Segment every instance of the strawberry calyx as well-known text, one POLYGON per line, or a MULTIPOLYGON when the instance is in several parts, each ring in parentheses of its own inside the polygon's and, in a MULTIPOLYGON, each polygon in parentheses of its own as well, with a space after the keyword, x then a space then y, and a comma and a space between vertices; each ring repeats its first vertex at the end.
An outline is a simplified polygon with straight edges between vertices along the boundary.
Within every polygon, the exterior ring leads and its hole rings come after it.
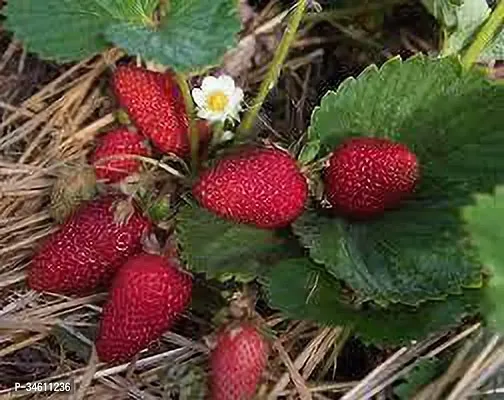
POLYGON ((151 233, 146 235, 142 241, 143 251, 148 254, 157 255, 169 260, 174 261, 178 264, 180 264, 180 261, 178 251, 176 248, 176 243, 173 235, 168 238, 163 247, 155 233, 151 233))
POLYGON ((172 213, 171 208, 171 202, 169 196, 163 196, 147 205, 147 213, 153 222, 154 222, 161 228, 168 231, 171 227, 169 223, 167 225, 168 220, 172 213))
POLYGON ((147 235, 142 239, 142 247, 144 252, 150 254, 157 255, 161 255, 162 251, 161 249, 161 245, 155 233, 151 233, 147 235))
POLYGON ((241 319, 250 318, 253 316, 255 308, 255 304, 257 300, 257 290, 252 289, 250 285, 245 285, 244 290, 242 291, 238 291, 233 294, 229 304, 229 313, 232 318, 237 320, 241 319))
POLYGON ((183 265, 180 258, 175 237, 172 235, 168 237, 164 245, 162 246, 160 241, 155 233, 151 233, 143 237, 142 242, 142 248, 143 252, 148 254, 155 255, 159 256, 170 262, 170 264, 180 272, 185 274, 193 278, 193 274, 190 273, 183 265))
POLYGON ((229 325, 234 323, 238 324, 245 321, 252 321, 256 320, 258 315, 255 310, 255 306, 257 299, 257 290, 253 288, 251 284, 244 284, 242 290, 238 290, 232 293, 228 299, 228 305, 219 310, 215 315, 213 319, 213 323, 218 326, 229 325))
POLYGON ((314 174, 318 174, 329 166, 330 160, 332 154, 330 153, 324 157, 307 164, 305 164, 300 167, 302 172, 303 173, 309 176, 313 175, 314 174))
POLYGON ((168 73, 170 70, 169 66, 167 66, 153 60, 146 60, 145 63, 145 69, 149 70, 150 71, 161 73, 168 73))
POLYGON ((114 222, 119 225, 123 225, 126 224, 135 212, 135 208, 132 197, 127 199, 120 199, 115 201, 113 205, 114 209, 114 222))
POLYGON ((162 252, 163 256, 167 258, 177 262, 178 263, 180 263, 180 255, 176 238, 174 234, 171 234, 167 239, 164 246, 163 245, 162 252))
POLYGON ((120 124, 129 127, 127 128, 133 130, 137 130, 135 126, 133 124, 128 113, 125 109, 121 108, 120 108, 114 112, 115 118, 120 124))

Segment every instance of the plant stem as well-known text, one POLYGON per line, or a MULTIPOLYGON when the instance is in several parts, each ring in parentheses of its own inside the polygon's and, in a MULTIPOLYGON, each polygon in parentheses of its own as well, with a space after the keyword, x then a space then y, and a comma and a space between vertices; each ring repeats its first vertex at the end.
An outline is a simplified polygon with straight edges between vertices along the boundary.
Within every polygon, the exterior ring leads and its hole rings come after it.
POLYGON ((308 0, 298 0, 295 6, 295 10, 290 20, 278 49, 276 52, 267 75, 260 87, 258 95, 254 100, 249 110, 245 116, 238 130, 239 133, 245 135, 252 127, 267 96, 277 83, 279 77, 290 48, 293 43, 302 20, 307 8, 308 0))
POLYGON ((504 22, 504 1, 500 0, 491 15, 477 35, 475 39, 462 58, 462 65, 467 71, 478 59, 483 50, 489 45, 494 38, 497 32, 504 22))
POLYGON ((176 80, 181 91, 184 100, 185 106, 189 121, 189 138, 191 153, 191 165, 193 173, 196 173, 199 163, 198 157, 199 151, 199 133, 196 126, 195 121, 195 110, 189 85, 186 76, 182 74, 176 73, 176 80))
POLYGON ((220 122, 218 122, 213 125, 213 129, 212 142, 211 140, 212 146, 220 143, 224 132, 224 123, 220 122))

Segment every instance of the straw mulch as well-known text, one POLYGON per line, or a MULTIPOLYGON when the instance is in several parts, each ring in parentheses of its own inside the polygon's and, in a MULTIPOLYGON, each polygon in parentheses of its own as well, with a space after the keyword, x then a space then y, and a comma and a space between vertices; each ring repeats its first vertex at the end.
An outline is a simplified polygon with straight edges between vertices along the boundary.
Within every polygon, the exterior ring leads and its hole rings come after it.
MULTIPOLYGON (((164 335, 163 339, 147 352, 140 354, 133 364, 110 367, 98 362, 91 343, 105 293, 82 298, 42 295, 25 287, 25 271, 34 249, 56 227, 47 210, 50 191, 57 177, 81 160, 92 147, 94 138, 102 130, 117 122, 107 84, 109 71, 122 56, 121 51, 113 50, 75 65, 60 67, 43 63, 27 55, 17 42, 5 42, 0 61, 0 399, 22 398, 169 399, 181 392, 192 399, 189 389, 204 379, 196 373, 195 366, 205 365, 208 349, 201 337, 191 337, 184 325, 212 325, 198 316, 187 314, 177 329, 164 335), (71 382, 75 385, 75 394, 49 392, 36 394, 15 390, 15 382, 71 382)), ((393 387, 425 360, 440 356, 449 360, 445 371, 416 395, 415 399, 462 399, 477 392, 491 390, 481 386, 497 373, 504 361, 504 346, 498 337, 489 337, 478 324, 465 326, 456 331, 444 332, 404 348, 379 350, 364 347, 368 360, 362 361, 350 339, 350 331, 344 327, 321 327, 309 322, 285 320, 282 316, 272 315, 266 321, 278 334, 268 371, 259 392, 260 399, 342 399, 392 398, 393 387)), ((328 47, 350 33, 333 21, 340 29, 337 36, 313 35, 313 28, 318 22, 315 18, 301 34, 272 104, 265 106, 279 111, 262 113, 261 120, 263 130, 277 139, 290 140, 305 129, 311 110, 320 96, 328 47)), ((273 1, 261 14, 250 14, 248 26, 236 51, 226 58, 225 68, 247 89, 254 88, 266 71, 264 67, 277 43, 285 13, 276 11, 273 1)), ((368 49, 342 68, 350 69, 387 56, 382 52, 377 56, 368 49)), ((407 35, 401 38, 402 51, 426 50, 426 43, 415 36, 407 35)), ((342 64, 331 66, 333 75, 340 75, 342 64)))

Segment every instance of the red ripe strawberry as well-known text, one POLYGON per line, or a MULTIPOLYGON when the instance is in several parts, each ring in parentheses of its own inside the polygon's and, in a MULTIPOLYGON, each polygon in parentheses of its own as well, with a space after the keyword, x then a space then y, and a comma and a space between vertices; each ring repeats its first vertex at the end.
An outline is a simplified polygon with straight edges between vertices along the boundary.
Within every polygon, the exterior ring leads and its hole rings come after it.
POLYGON ((192 278, 178 269, 177 264, 158 255, 144 253, 130 259, 121 268, 114 279, 108 301, 104 308, 97 340, 96 347, 99 358, 105 362, 123 362, 129 360, 137 353, 161 336, 173 323, 189 304, 192 290, 192 278))
POLYGON ((353 138, 346 141, 332 153, 324 178, 327 197, 330 204, 338 210, 354 218, 367 218, 383 213, 386 209, 395 208, 413 191, 419 176, 419 168, 417 158, 405 145, 385 139, 364 137, 365 138, 353 138))
POLYGON ((126 109, 130 117, 142 134, 150 138, 159 150, 173 153, 183 158, 189 153, 188 121, 183 100, 172 74, 155 72, 133 66, 119 66, 116 71, 113 78, 113 85, 120 105, 126 109))
POLYGON ((254 326, 248 323, 243 323, 239 326, 234 328, 225 328, 218 333, 217 344, 211 355, 211 377, 210 382, 211 400, 248 400, 253 398, 257 389, 261 376, 266 367, 268 356, 268 347, 267 343, 254 326))
POLYGON ((144 138, 136 133, 128 131, 127 129, 121 128, 108 132, 103 136, 91 157, 91 162, 95 167, 96 175, 98 179, 113 183, 117 182, 139 171, 141 166, 141 161, 130 158, 119 159, 121 158, 111 158, 112 156, 131 155, 149 156, 149 151, 144 142, 144 138))
POLYGON ((128 205, 121 198, 109 196, 85 204, 65 222, 57 232, 50 236, 34 256, 28 276, 28 285, 35 290, 66 294, 86 294, 110 279, 117 269, 121 265, 132 255, 140 251, 142 235, 150 229, 150 222, 136 210, 125 218, 120 218, 120 213, 126 211, 133 211, 120 206, 128 205))
POLYGON ((202 206, 218 215, 235 221, 254 225, 260 228, 274 229, 286 226, 300 215, 303 211, 308 194, 308 186, 305 178, 296 164, 295 160, 287 153, 281 150, 270 148, 247 148, 218 161, 214 167, 203 172, 193 188, 193 194, 202 206))

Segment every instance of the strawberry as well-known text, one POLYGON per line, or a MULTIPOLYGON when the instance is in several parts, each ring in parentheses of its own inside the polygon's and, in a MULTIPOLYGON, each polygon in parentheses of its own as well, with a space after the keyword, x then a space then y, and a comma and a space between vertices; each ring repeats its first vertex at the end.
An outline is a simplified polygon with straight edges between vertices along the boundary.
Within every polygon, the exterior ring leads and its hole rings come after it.
POLYGON ((99 358, 105 362, 122 362, 130 360, 133 356, 161 336, 165 331, 169 329, 177 318, 189 304, 192 290, 192 278, 178 269, 177 263, 157 255, 143 253, 130 259, 120 269, 113 281, 109 298, 104 308, 96 343, 96 347, 99 358))
POLYGON ((120 181, 130 175, 139 171, 142 163, 138 160, 130 158, 110 158, 116 156, 130 155, 149 156, 149 150, 143 141, 143 137, 138 134, 123 128, 120 128, 106 133, 101 139, 94 152, 91 157, 91 162, 94 166, 97 179, 112 183, 120 181))
POLYGON ((286 226, 300 215, 303 211, 308 194, 308 188, 306 180, 292 157, 284 151, 272 148, 253 148, 249 147, 226 157, 217 162, 215 166, 203 172, 193 187, 193 194, 202 206, 220 216, 237 222, 251 224, 261 228, 272 229, 286 226))
POLYGON ((32 261, 28 276, 28 285, 35 290, 66 294, 86 294, 108 281, 122 263, 133 254, 139 251, 143 234, 150 229, 150 222, 146 219, 135 209, 126 210, 128 202, 120 201, 120 197, 108 196, 82 205, 61 227, 58 231, 48 238, 35 255, 32 261), (129 210, 131 214, 119 221, 120 213, 129 210))
POLYGON ((262 374, 266 367, 268 358, 268 346, 265 340, 252 324, 245 322, 237 327, 226 327, 218 333, 216 346, 211 355, 210 363, 211 367, 210 386, 211 400, 248 400, 253 399, 262 374))
POLYGON ((158 149, 166 153, 173 153, 182 158, 188 154, 190 149, 188 134, 188 120, 182 95, 171 73, 160 73, 133 66, 119 66, 116 71, 113 78, 113 86, 120 105, 127 110, 130 117, 142 134, 150 138, 158 149))
POLYGON ((328 167, 325 172, 324 178, 327 200, 337 210, 347 215, 358 219, 371 217, 381 214, 387 209, 395 208, 408 196, 412 193, 419 177, 419 168, 417 158, 405 145, 393 142, 387 139, 366 137, 362 138, 353 138, 346 141, 334 151, 330 158, 328 167))

